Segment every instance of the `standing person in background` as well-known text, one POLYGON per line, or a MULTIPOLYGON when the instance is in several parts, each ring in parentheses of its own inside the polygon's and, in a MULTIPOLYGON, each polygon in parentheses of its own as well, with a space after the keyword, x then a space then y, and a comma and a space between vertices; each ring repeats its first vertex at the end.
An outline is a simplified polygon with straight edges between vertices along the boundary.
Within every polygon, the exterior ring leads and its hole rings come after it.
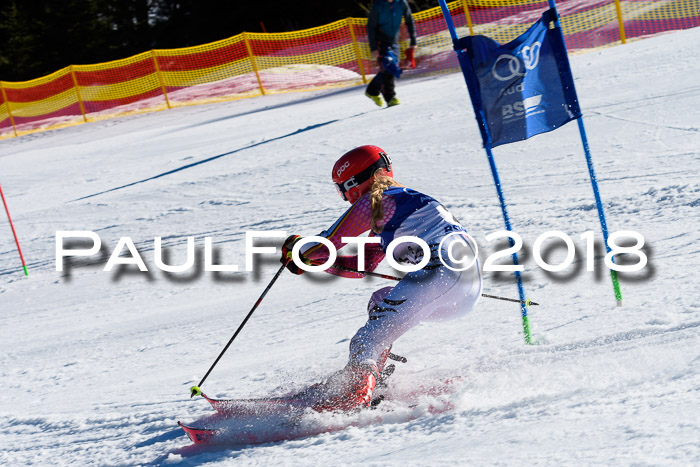
POLYGON ((400 103, 395 94, 395 72, 398 68, 398 60, 400 53, 398 42, 402 19, 405 19, 406 26, 410 37, 410 46, 406 53, 407 59, 411 62, 416 44, 415 25, 411 10, 407 0, 375 0, 371 7, 367 24, 367 32, 369 44, 373 59, 377 60, 380 70, 368 85, 365 95, 371 99, 375 104, 381 107, 383 102, 380 92, 390 107, 400 103), (394 72, 387 69, 387 60, 391 61, 393 55, 394 72))

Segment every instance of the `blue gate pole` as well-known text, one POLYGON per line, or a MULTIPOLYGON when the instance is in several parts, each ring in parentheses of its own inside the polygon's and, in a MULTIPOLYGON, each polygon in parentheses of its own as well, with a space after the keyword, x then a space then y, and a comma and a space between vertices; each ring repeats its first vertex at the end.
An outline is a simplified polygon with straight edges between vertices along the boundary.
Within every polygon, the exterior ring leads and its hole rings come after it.
MULTIPOLYGON (((579 116, 577 120, 580 135, 584 151, 590 178, 593 190, 600 223, 605 245, 606 252, 610 254, 611 248, 608 242, 608 229, 603 206, 599 191, 596 174, 595 173, 593 162, 582 116, 579 116)), ((617 305, 622 307, 622 298, 617 271, 611 269, 610 273, 617 305)), ((566 47, 562 29, 557 12, 557 18, 555 25, 560 35, 562 43, 566 52, 566 47)), ((549 6, 556 11, 556 5, 555 0, 548 0, 549 6)), ((567 65, 570 69, 568 62, 568 52, 563 55, 566 57, 567 65)), ((575 87, 572 91, 577 100, 575 87)), ((614 264, 614 256, 611 259, 614 264)))
MULTIPOLYGON (((581 116, 577 120, 585 155, 590 178, 594 194, 606 250, 610 254, 611 248, 608 242, 608 229, 603 206, 599 191, 595 172, 583 121, 581 116)), ((617 271, 611 269, 610 273, 616 299, 617 307, 622 306, 622 298, 617 271)), ((614 256, 610 259, 614 262, 614 256)))
MULTIPOLYGON (((496 188, 503 215, 506 228, 510 232, 512 229, 507 208, 507 204, 501 186, 500 179, 493 154, 490 145, 484 143, 484 147, 487 156, 496 188)), ((530 345, 532 342, 527 305, 522 279, 520 271, 514 271, 519 292, 522 321, 525 343, 530 345)), ((453 41, 458 41, 455 27, 448 8, 444 0, 439 0, 443 15, 453 41)), ((519 264, 517 253, 513 252, 513 265, 518 266, 519 264)), ((510 247, 514 246, 513 238, 509 238, 510 247)), ((483 121, 483 114, 476 117, 482 119, 482 124, 486 125, 483 121)))
POLYGON ((453 22, 450 11, 446 4, 445 0, 438 0, 446 23, 452 39, 454 43, 454 41, 458 40, 458 37, 456 33, 456 29, 453 22))
MULTIPOLYGON (((505 199, 501 186, 500 178, 497 169, 495 161, 490 146, 485 145, 485 149, 498 195, 506 228, 508 231, 512 231, 512 229, 505 199)), ((525 344, 531 344, 532 342, 527 305, 521 274, 519 270, 515 270, 514 272, 519 292, 522 322, 525 344)), ((514 265, 518 267, 519 263, 516 251, 512 255, 514 265)), ((514 240, 509 237, 510 246, 514 247, 514 240)))

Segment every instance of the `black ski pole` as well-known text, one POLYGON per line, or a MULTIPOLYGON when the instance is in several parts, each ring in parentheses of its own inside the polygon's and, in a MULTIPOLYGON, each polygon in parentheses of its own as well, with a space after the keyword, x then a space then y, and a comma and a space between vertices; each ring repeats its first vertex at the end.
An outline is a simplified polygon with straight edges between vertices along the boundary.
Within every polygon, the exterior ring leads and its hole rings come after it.
POLYGON ((285 268, 287 264, 285 261, 265 289, 245 318, 226 345, 199 383, 198 385, 190 388, 191 392, 191 397, 202 394, 201 387, 213 369, 235 339, 266 295, 285 268))
MULTIPOLYGON (((394 276, 384 274, 365 271, 361 271, 344 266, 333 264, 335 265, 329 266, 332 268, 364 275, 382 278, 391 280, 400 281, 401 278, 394 276)), ((535 302, 534 302, 529 299, 522 301, 520 300, 482 293, 483 297, 507 301, 519 303, 523 303, 527 306, 531 305, 536 306, 540 304, 535 302)), ((317 262, 312 261, 313 264, 317 262)))
POLYGON ((540 304, 539 303, 531 301, 529 298, 524 301, 517 299, 510 298, 493 295, 482 293, 482 297, 489 298, 519 303, 523 303, 527 306, 531 306, 532 305, 536 306, 540 304))

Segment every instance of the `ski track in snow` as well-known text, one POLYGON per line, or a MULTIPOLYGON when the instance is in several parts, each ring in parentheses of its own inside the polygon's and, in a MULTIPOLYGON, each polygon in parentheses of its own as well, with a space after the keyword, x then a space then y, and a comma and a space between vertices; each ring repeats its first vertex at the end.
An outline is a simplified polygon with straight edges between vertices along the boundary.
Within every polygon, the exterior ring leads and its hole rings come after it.
MULTIPOLYGON (((484 298, 471 315, 453 323, 424 323, 401 338, 393 349, 408 358, 390 379, 394 392, 458 376, 463 380, 454 394, 422 398, 416 406, 343 415, 310 415, 288 440, 249 445, 192 446, 176 422, 195 424, 214 413, 205 400, 189 398, 188 388, 199 381, 279 266, 274 258, 259 260, 256 273, 203 273, 203 237, 212 236, 220 263, 244 265, 244 231, 277 229, 309 236, 326 228, 346 209, 330 183, 330 167, 344 151, 361 144, 377 144, 392 154, 397 179, 442 201, 479 241, 482 261, 495 250, 483 237, 504 225, 462 76, 457 74, 397 82, 402 106, 378 110, 358 88, 273 96, 185 108, 99 122, 0 142, 0 178, 31 275, 24 278, 9 226, 0 239, 0 369, 1 465, 112 465, 438 465, 700 465, 698 392, 700 388, 700 295, 698 291, 700 180, 700 52, 695 48, 675 49, 675 44, 700 42, 700 28, 570 57, 610 230, 634 230, 644 234, 649 265, 638 273, 620 274, 624 306, 617 309, 599 244, 594 272, 585 272, 583 232, 591 230, 600 238, 597 214, 576 125, 494 150, 515 231, 524 238, 525 289, 540 305, 529 310, 537 346, 523 346, 518 305, 484 298), (577 261, 562 273, 546 273, 537 267, 530 251, 536 237, 548 230, 566 231, 577 244, 577 261), (97 258, 77 259, 66 273, 55 271, 55 231, 92 229, 102 237, 103 250, 97 258), (183 263, 187 236, 196 237, 198 271, 169 275, 153 267, 154 236, 162 236, 171 264, 183 263), (130 235, 151 271, 101 271, 119 238, 130 235), (429 407, 455 407, 435 414, 429 407)), ((211 397, 279 396, 320 380, 346 364, 348 341, 365 320, 367 297, 387 281, 283 274, 203 387, 211 397)), ((483 292, 516 297, 512 276, 487 272, 483 292)), ((564 259, 563 248, 551 248, 547 257, 551 264, 564 259)), ((264 423, 254 429, 263 438, 276 428, 264 423)))

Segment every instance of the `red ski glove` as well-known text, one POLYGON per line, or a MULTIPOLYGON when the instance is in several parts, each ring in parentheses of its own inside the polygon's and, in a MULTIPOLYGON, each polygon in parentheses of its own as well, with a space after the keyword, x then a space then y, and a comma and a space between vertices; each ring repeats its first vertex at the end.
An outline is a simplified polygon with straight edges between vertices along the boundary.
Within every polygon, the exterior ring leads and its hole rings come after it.
POLYGON ((415 68, 416 66, 415 55, 414 56, 415 47, 411 47, 405 50, 405 58, 406 66, 410 66, 410 68, 415 68))
MULTIPOLYGON (((292 258, 292 250, 294 246, 302 237, 298 235, 290 235, 285 241, 282 247, 282 254, 280 260, 281 263, 285 265, 288 270, 295 274, 300 275, 304 273, 305 271, 297 266, 294 262, 292 258)), ((303 256, 299 254, 300 259, 304 262, 307 262, 303 256)))

